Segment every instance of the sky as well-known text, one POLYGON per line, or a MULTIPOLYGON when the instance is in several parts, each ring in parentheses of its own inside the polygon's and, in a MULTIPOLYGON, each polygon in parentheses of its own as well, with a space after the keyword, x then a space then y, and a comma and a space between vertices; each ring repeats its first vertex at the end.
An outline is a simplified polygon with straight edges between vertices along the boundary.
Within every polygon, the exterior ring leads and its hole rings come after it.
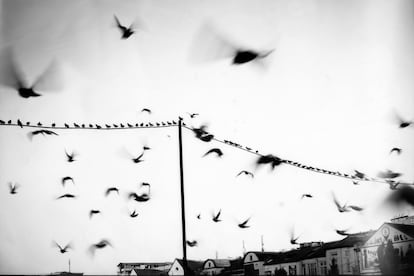
MULTIPOLYGON (((381 1, 255 1, 251 0, 201 1, 186 0, 146 1, 98 1, 2 0, 0 7, 0 50, 5 53, 12 51, 15 62, 30 84, 53 62, 58 65, 59 85, 35 98, 22 99, 14 89, 0 84, 0 119, 47 124, 154 122, 176 120, 181 115, 188 127, 198 127, 203 124, 219 139, 227 139, 259 151, 317 167, 352 174, 355 169, 373 176, 387 169, 403 173, 401 180, 414 182, 414 129, 399 129, 394 114, 414 121, 414 2, 407 0, 381 1), (211 26, 219 36, 235 45, 258 51, 275 50, 265 59, 241 65, 231 65, 231 57, 214 58, 217 45, 204 38, 204 26, 211 26), (137 32, 125 41, 115 25, 114 14, 125 26, 135 22, 137 32), (388 153, 394 146, 404 150, 400 155, 388 153), (151 108, 151 115, 140 111, 144 108, 151 108), (201 114, 191 119, 186 112, 201 114)), ((88 274, 115 274, 119 262, 171 261, 182 256, 178 136, 178 128, 134 129, 107 131, 79 130, 58 130, 59 136, 36 136, 29 140, 27 134, 34 129, 2 126, 0 130, 0 273, 47 273, 66 270, 70 258, 72 271, 88 274), (151 199, 144 203, 127 201, 127 193, 138 190, 141 182, 151 183, 151 199), (88 247, 104 238, 110 240, 113 246, 97 251, 93 257, 88 254, 88 247), (72 242, 73 249, 62 255, 52 244, 53 240, 63 245, 72 242), (134 164, 129 155, 139 156, 145 144, 152 148, 143 155, 144 162, 134 164), (65 150, 78 152, 77 161, 66 163, 65 150), (105 190, 113 185, 120 189, 119 195, 104 196, 105 190), (16 196, 9 193, 8 182, 18 183, 20 187, 16 196), (76 183, 62 187, 60 179, 71 175, 76 183), (64 193, 77 194, 77 199, 54 199, 64 193), (90 209, 100 209, 102 213, 89 219, 90 209), (128 213, 135 210, 139 213, 138 218, 129 218, 128 213)), ((290 228, 299 236, 298 242, 338 240, 335 229, 347 229, 351 232, 373 230, 397 214, 413 214, 413 209, 389 210, 382 205, 390 191, 387 185, 365 181, 356 186, 348 179, 316 173, 283 164, 272 171, 267 167, 256 167, 256 155, 214 141, 206 143, 196 139, 191 131, 183 128, 183 151, 186 204, 187 238, 198 240, 199 246, 187 249, 188 259, 233 258, 243 255, 243 241, 247 251, 261 250, 261 235, 266 251, 290 250, 290 228), (333 192, 341 202, 365 207, 363 212, 338 213, 332 199, 333 192), (224 151, 221 158, 203 154, 214 146, 224 151), (223 221, 215 224, 210 218, 221 208, 223 221), (240 229, 236 224, 250 217, 250 228, 240 229), (240 170, 250 170, 256 177, 235 176, 240 170), (311 193, 313 198, 300 200, 303 193, 311 193)), ((5 72, 5 55, 0 55, 1 75, 5 72)))

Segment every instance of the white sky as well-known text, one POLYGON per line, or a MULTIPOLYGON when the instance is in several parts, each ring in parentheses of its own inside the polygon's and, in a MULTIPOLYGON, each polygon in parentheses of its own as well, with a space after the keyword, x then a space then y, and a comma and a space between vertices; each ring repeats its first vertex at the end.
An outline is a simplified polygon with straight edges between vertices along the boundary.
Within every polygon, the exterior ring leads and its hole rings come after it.
MULTIPOLYGON (((208 122, 210 131, 219 138, 226 139, 288 159, 323 168, 351 174, 355 168, 373 176, 388 168, 405 174, 401 179, 412 182, 414 177, 414 128, 399 129, 393 120, 394 110, 407 119, 414 120, 414 12, 414 3, 410 1, 176 1, 1 1, 1 48, 13 46, 17 61, 29 80, 34 80, 54 58, 60 62, 64 75, 63 91, 28 99, 21 98, 10 88, 0 86, 0 119, 63 124, 77 122, 113 123, 170 120, 182 115, 190 126, 208 122), (230 40, 255 49, 276 49, 267 59, 267 71, 254 64, 231 66, 229 58, 196 65, 189 59, 197 32, 206 21, 211 22, 230 40), (128 40, 121 40, 113 19, 115 13, 125 26, 137 19, 144 26, 128 40), (404 148, 401 156, 388 154, 393 146, 404 148), (199 118, 190 119, 185 112, 200 112, 199 118), (152 116, 138 112, 145 107, 152 109, 152 116)), ((32 143, 27 137, 28 129, 0 127, 0 273, 46 273, 65 270, 70 257, 72 270, 92 274, 115 274, 118 262, 169 261, 182 256, 181 247, 177 129, 120 130, 107 132, 64 130, 56 137, 34 137, 32 143), (151 182, 152 199, 145 203, 126 202, 126 193, 137 189, 140 182, 151 182), (98 252, 93 259, 88 256, 87 247, 107 237, 115 246, 98 252), (138 155, 144 143, 151 147, 140 164, 134 164, 125 157, 125 149, 138 155), (72 241, 75 249, 63 255, 50 245, 53 239, 62 244, 72 241), (65 161, 65 149, 79 152, 78 162, 70 163, 65 161), (55 201, 55 197, 67 191, 79 195, 79 199, 55 201), (111 186, 120 187, 120 196, 103 197, 105 189, 111 186), (16 196, 9 195, 7 185, 11 181, 22 185, 16 196), (73 176, 76 184, 62 188, 60 178, 67 175, 73 176), (89 220, 89 209, 100 209, 103 213, 89 220), (138 209, 139 215, 135 220, 128 217, 128 210, 138 209)), ((247 250, 260 250, 260 235, 264 236, 265 250, 290 249, 289 228, 294 226, 300 242, 319 240, 327 241, 342 238, 335 233, 334 228, 350 228, 351 232, 375 229, 396 213, 378 207, 389 191, 387 186, 376 183, 363 183, 356 187, 348 180, 306 171, 285 165, 272 172, 265 168, 254 169, 255 155, 213 142, 208 144, 195 139, 192 133, 183 129, 187 225, 187 237, 199 241, 198 247, 188 249, 188 258, 202 260, 215 257, 241 256, 243 239, 247 250), (335 193, 340 201, 365 207, 364 213, 338 213, 332 201, 331 192, 335 193), (201 157, 210 147, 220 147, 224 153, 223 158, 201 157), (254 180, 235 176, 242 168, 255 172, 254 180), (244 230, 237 228, 237 222, 251 216, 252 227, 244 230), (216 224, 211 221, 211 213, 222 209, 222 222, 216 224), (300 201, 301 193, 312 193, 314 198, 300 201), (200 211, 203 216, 200 222, 195 217, 200 211)))

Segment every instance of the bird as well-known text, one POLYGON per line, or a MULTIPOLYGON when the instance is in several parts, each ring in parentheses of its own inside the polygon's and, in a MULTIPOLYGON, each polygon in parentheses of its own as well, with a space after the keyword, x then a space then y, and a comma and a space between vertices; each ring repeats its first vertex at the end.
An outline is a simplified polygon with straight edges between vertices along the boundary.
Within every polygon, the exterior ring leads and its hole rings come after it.
POLYGON ((77 161, 73 158, 75 158, 76 154, 77 153, 73 152, 70 154, 67 153, 65 149, 65 153, 67 157, 67 162, 72 162, 77 161))
POLYGON ((413 121, 408 121, 401 118, 401 116, 399 116, 396 112, 395 114, 395 118, 398 124, 399 128, 404 128, 408 127, 413 124, 413 121))
POLYGON ((56 199, 69 198, 76 198, 76 196, 72 194, 65 194, 60 196, 56 199))
POLYGON ((112 187, 108 188, 105 192, 105 196, 107 196, 112 192, 117 192, 119 195, 119 191, 118 188, 114 187, 112 187))
POLYGON ((198 245, 198 242, 195 240, 191 241, 187 240, 186 242, 189 247, 194 247, 198 245))
POLYGON ((336 233, 343 236, 347 236, 350 234, 346 232, 349 230, 340 230, 336 229, 336 233))
POLYGON ((389 184, 389 188, 392 190, 396 190, 397 188, 400 184, 400 182, 399 181, 395 181, 390 179, 386 179, 388 180, 384 180, 389 184))
POLYGON ((214 213, 213 216, 212 220, 215 222, 219 222, 222 220, 219 220, 219 218, 221 214, 221 208, 218 213, 215 215, 214 213))
POLYGON ((144 108, 140 111, 143 112, 148 112, 146 113, 150 114, 153 112, 151 110, 147 108, 144 108))
POLYGON ((305 198, 305 197, 309 198, 313 198, 314 197, 310 194, 302 194, 301 199, 305 198))
POLYGON ((43 129, 39 130, 36 130, 31 132, 30 131, 28 135, 31 140, 33 136, 41 134, 44 135, 54 135, 58 136, 59 135, 55 132, 48 130, 43 129))
POLYGON ((17 188, 21 187, 16 183, 14 184, 10 182, 8 183, 9 187, 9 193, 12 194, 17 194, 17 188))
POLYGON ((366 178, 366 175, 363 173, 357 170, 354 170, 355 174, 353 175, 357 178, 364 179, 366 178))
POLYGON ((264 52, 260 52, 252 50, 251 50, 240 49, 236 51, 233 58, 232 63, 236 65, 243 64, 252 61, 256 59, 264 58, 271 54, 274 50, 272 50, 264 52))
POLYGON ((0 124, 3 125, 5 124, 5 121, 1 120, 0 119, 0 124))
POLYGON ((201 214, 199 214, 195 217, 200 220, 201 218, 201 214))
POLYGON ((63 254, 67 252, 69 250, 67 249, 72 249, 72 247, 71 243, 70 243, 63 247, 59 245, 56 241, 53 241, 53 245, 59 248, 60 253, 63 254))
POLYGON ((342 206, 337 199, 334 193, 332 193, 334 202, 339 212, 348 212, 350 211, 347 205, 346 204, 342 206))
POLYGON ((238 227, 243 229, 245 228, 249 228, 250 226, 246 224, 249 222, 250 218, 249 218, 244 221, 238 224, 238 227))
POLYGON ((359 181, 352 181, 354 185, 359 185, 359 181))
POLYGON ((299 239, 299 236, 295 237, 294 233, 294 229, 292 228, 290 232, 290 243, 293 245, 297 244, 297 240, 299 239))
POLYGON ((390 150, 390 154, 394 152, 398 153, 396 154, 401 154, 402 150, 403 149, 395 147, 390 150))
POLYGON ((122 34, 122 39, 128 39, 131 35, 135 33, 135 31, 133 29, 133 24, 132 24, 128 27, 123 26, 120 22, 118 18, 117 18, 115 14, 114 16, 117 26, 120 30, 122 34))
POLYGON ((189 114, 190 118, 195 118, 193 117, 200 115, 197 113, 189 113, 187 111, 187 114, 189 114))
POLYGON ((20 120, 19 118, 17 121, 18 127, 19 125, 22 129, 23 127, 23 125, 21 121, 20 120))
POLYGON ((411 205, 411 207, 414 207, 414 188, 411 187, 407 185, 393 191, 386 197, 385 202, 385 203, 390 205, 394 207, 401 207, 404 205, 411 205))
POLYGON ((211 149, 204 154, 203 156, 205 156, 212 153, 216 153, 217 155, 217 157, 221 157, 223 155, 222 151, 218 148, 213 148, 211 149))
POLYGON ((106 239, 103 239, 98 242, 99 243, 93 244, 89 247, 89 250, 90 254, 94 255, 95 251, 98 249, 102 249, 108 246, 111 246, 112 248, 112 245, 110 241, 106 239))
POLYGON ((152 149, 148 146, 144 145, 143 147, 143 151, 149 150, 152 149))
POLYGON ((192 130, 196 136, 198 138, 199 138, 204 135, 209 133, 206 131, 207 125, 202 125, 198 128, 192 128, 192 130))
POLYGON ((397 173, 390 170, 387 170, 383 172, 379 172, 377 176, 381 178, 387 179, 391 179, 396 178, 402 175, 401 173, 397 173))
POLYGON ((131 214, 130 212, 130 217, 134 218, 138 216, 138 213, 134 210, 131 214))
POLYGON ((201 140, 205 142, 210 142, 214 137, 214 135, 210 134, 206 134, 208 135, 203 135, 200 137, 198 138, 201 140))
POLYGON ((267 164, 271 163, 270 164, 272 168, 272 170, 277 166, 281 164, 283 160, 273 155, 269 154, 269 155, 260 156, 257 160, 256 163, 257 167, 258 165, 267 164))
POLYGON ((361 207, 353 205, 348 205, 348 207, 356 211, 362 211, 365 210, 361 207))
POLYGON ((30 85, 23 72, 18 66, 15 60, 13 51, 11 47, 4 47, 0 55, 1 65, 0 72, 1 70, 0 83, 17 91, 19 96, 25 99, 42 96, 39 92, 39 90, 45 91, 55 91, 60 90, 61 85, 60 74, 57 62, 54 59, 37 78, 30 85))
POLYGON ((248 171, 244 170, 240 171, 236 176, 237 177, 241 175, 242 174, 250 176, 253 178, 254 178, 254 174, 248 171))
POLYGON ((65 184, 67 181, 71 181, 74 185, 74 180, 73 178, 69 176, 66 176, 62 178, 61 181, 62 185, 65 186, 65 184))
POLYGON ((92 209, 93 210, 90 210, 89 214, 89 218, 93 218, 91 217, 95 214, 98 214, 102 212, 100 210, 96 210, 92 209))
POLYGON ((139 163, 145 161, 140 159, 143 157, 144 153, 145 152, 141 153, 138 157, 134 158, 132 158, 132 161, 135 163, 139 163))
POLYGON ((140 195, 137 194, 133 192, 131 192, 130 194, 129 192, 128 198, 132 199, 138 202, 145 202, 149 200, 150 198, 149 194, 145 193, 144 193, 140 195))

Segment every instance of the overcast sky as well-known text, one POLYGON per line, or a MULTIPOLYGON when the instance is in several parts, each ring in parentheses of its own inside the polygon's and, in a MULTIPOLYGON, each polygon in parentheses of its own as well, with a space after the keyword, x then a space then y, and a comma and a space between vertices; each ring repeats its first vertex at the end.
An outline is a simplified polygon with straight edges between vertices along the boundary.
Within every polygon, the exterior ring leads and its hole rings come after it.
MULTIPOLYGON (((182 115, 189 126, 208 124, 208 128, 217 138, 230 140, 260 151, 313 166, 352 174, 355 168, 372 176, 387 169, 403 173, 401 180, 414 182, 414 128, 399 129, 394 119, 395 112, 407 120, 414 120, 414 2, 407 1, 195 1, 191 0, 145 1, 80 1, 19 0, 0 2, 0 50, 13 49, 14 59, 30 84, 54 61, 58 64, 62 78, 58 92, 43 92, 41 97, 25 99, 10 87, 0 86, 0 119, 50 123, 119 123, 175 120, 182 115), (204 43, 201 31, 206 22, 226 39, 239 46, 259 50, 275 50, 261 62, 231 66, 231 58, 214 59, 207 62, 196 62, 195 56, 208 59, 208 49, 217 45, 204 43), (137 21, 136 34, 122 41, 114 20, 114 13, 125 26, 137 21), (393 146, 403 148, 401 155, 388 153, 393 146), (153 114, 141 113, 141 108, 150 108, 153 114), (186 112, 200 113, 192 120, 186 112)), ((26 134, 33 129, 0 126, 0 273, 47 273, 66 270, 69 257, 74 271, 89 274, 115 274, 118 262, 169 261, 182 256, 181 237, 178 143, 177 128, 105 131, 61 130, 58 136, 35 136, 31 142, 26 134), (141 182, 150 182, 152 199, 144 203, 128 201, 125 194, 137 190, 141 182), (103 238, 109 239, 114 246, 96 252, 94 257, 88 256, 87 247, 103 238), (143 163, 133 164, 127 154, 139 155, 144 144, 153 148, 144 154, 143 163), (71 241, 75 248, 62 255, 51 245, 53 240, 63 245, 71 241), (66 163, 65 150, 79 152, 76 162, 66 163), (9 194, 7 182, 17 182, 21 186, 16 195, 9 194), (117 185, 121 195, 104 196, 105 188, 117 185), (61 186, 60 179, 68 175, 74 177, 75 185, 61 186), (77 199, 54 200, 64 192, 78 195, 77 199), (89 209, 99 209, 103 212, 89 220, 89 209), (131 219, 127 213, 135 209, 140 215, 131 219)), ((340 240, 334 229, 348 229, 353 232, 375 229, 399 212, 412 213, 412 209, 389 211, 379 206, 390 190, 385 184, 364 182, 356 186, 349 180, 283 165, 272 171, 265 167, 255 168, 256 155, 215 142, 206 143, 196 139, 190 131, 183 129, 183 138, 187 225, 187 238, 198 240, 199 246, 188 249, 188 259, 224 258, 242 256, 244 240, 246 250, 261 250, 260 238, 263 234, 265 251, 291 249, 289 229, 294 227, 299 242, 340 240), (365 207, 364 212, 339 213, 332 200, 333 191, 341 202, 365 207), (222 148, 223 158, 202 155, 212 147, 222 148), (222 221, 214 224, 210 215, 222 209, 222 221), (249 217, 251 228, 239 229, 237 223, 249 217), (256 177, 235 176, 241 170, 253 171, 256 177), (303 193, 313 194, 311 199, 300 199, 303 193), (201 221, 195 218, 201 212, 201 221)))

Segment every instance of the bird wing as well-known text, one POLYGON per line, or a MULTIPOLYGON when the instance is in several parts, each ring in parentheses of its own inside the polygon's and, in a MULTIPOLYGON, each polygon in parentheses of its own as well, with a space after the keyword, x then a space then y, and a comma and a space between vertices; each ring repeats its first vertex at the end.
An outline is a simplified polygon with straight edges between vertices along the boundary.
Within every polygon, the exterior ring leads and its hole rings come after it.
POLYGON ((114 18, 116 22, 118 28, 119 28, 123 31, 125 31, 127 28, 121 24, 119 20, 115 14, 114 17, 114 18))
POLYGON ((55 240, 54 243, 55 247, 56 245, 60 250, 64 250, 63 249, 55 240))
POLYGON ((333 198, 334 202, 338 209, 342 207, 336 197, 334 193, 332 193, 333 198))
POLYGON ((27 86, 27 84, 24 80, 24 75, 18 67, 17 64, 13 58, 14 54, 13 55, 13 50, 11 47, 7 47, 1 50, 0 57, 0 84, 4 86, 9 87, 16 89, 27 86))
POLYGON ((57 92, 63 89, 63 82, 61 68, 57 60, 53 60, 46 68, 44 72, 37 78, 33 84, 33 88, 43 91, 52 92, 50 91, 57 92))

